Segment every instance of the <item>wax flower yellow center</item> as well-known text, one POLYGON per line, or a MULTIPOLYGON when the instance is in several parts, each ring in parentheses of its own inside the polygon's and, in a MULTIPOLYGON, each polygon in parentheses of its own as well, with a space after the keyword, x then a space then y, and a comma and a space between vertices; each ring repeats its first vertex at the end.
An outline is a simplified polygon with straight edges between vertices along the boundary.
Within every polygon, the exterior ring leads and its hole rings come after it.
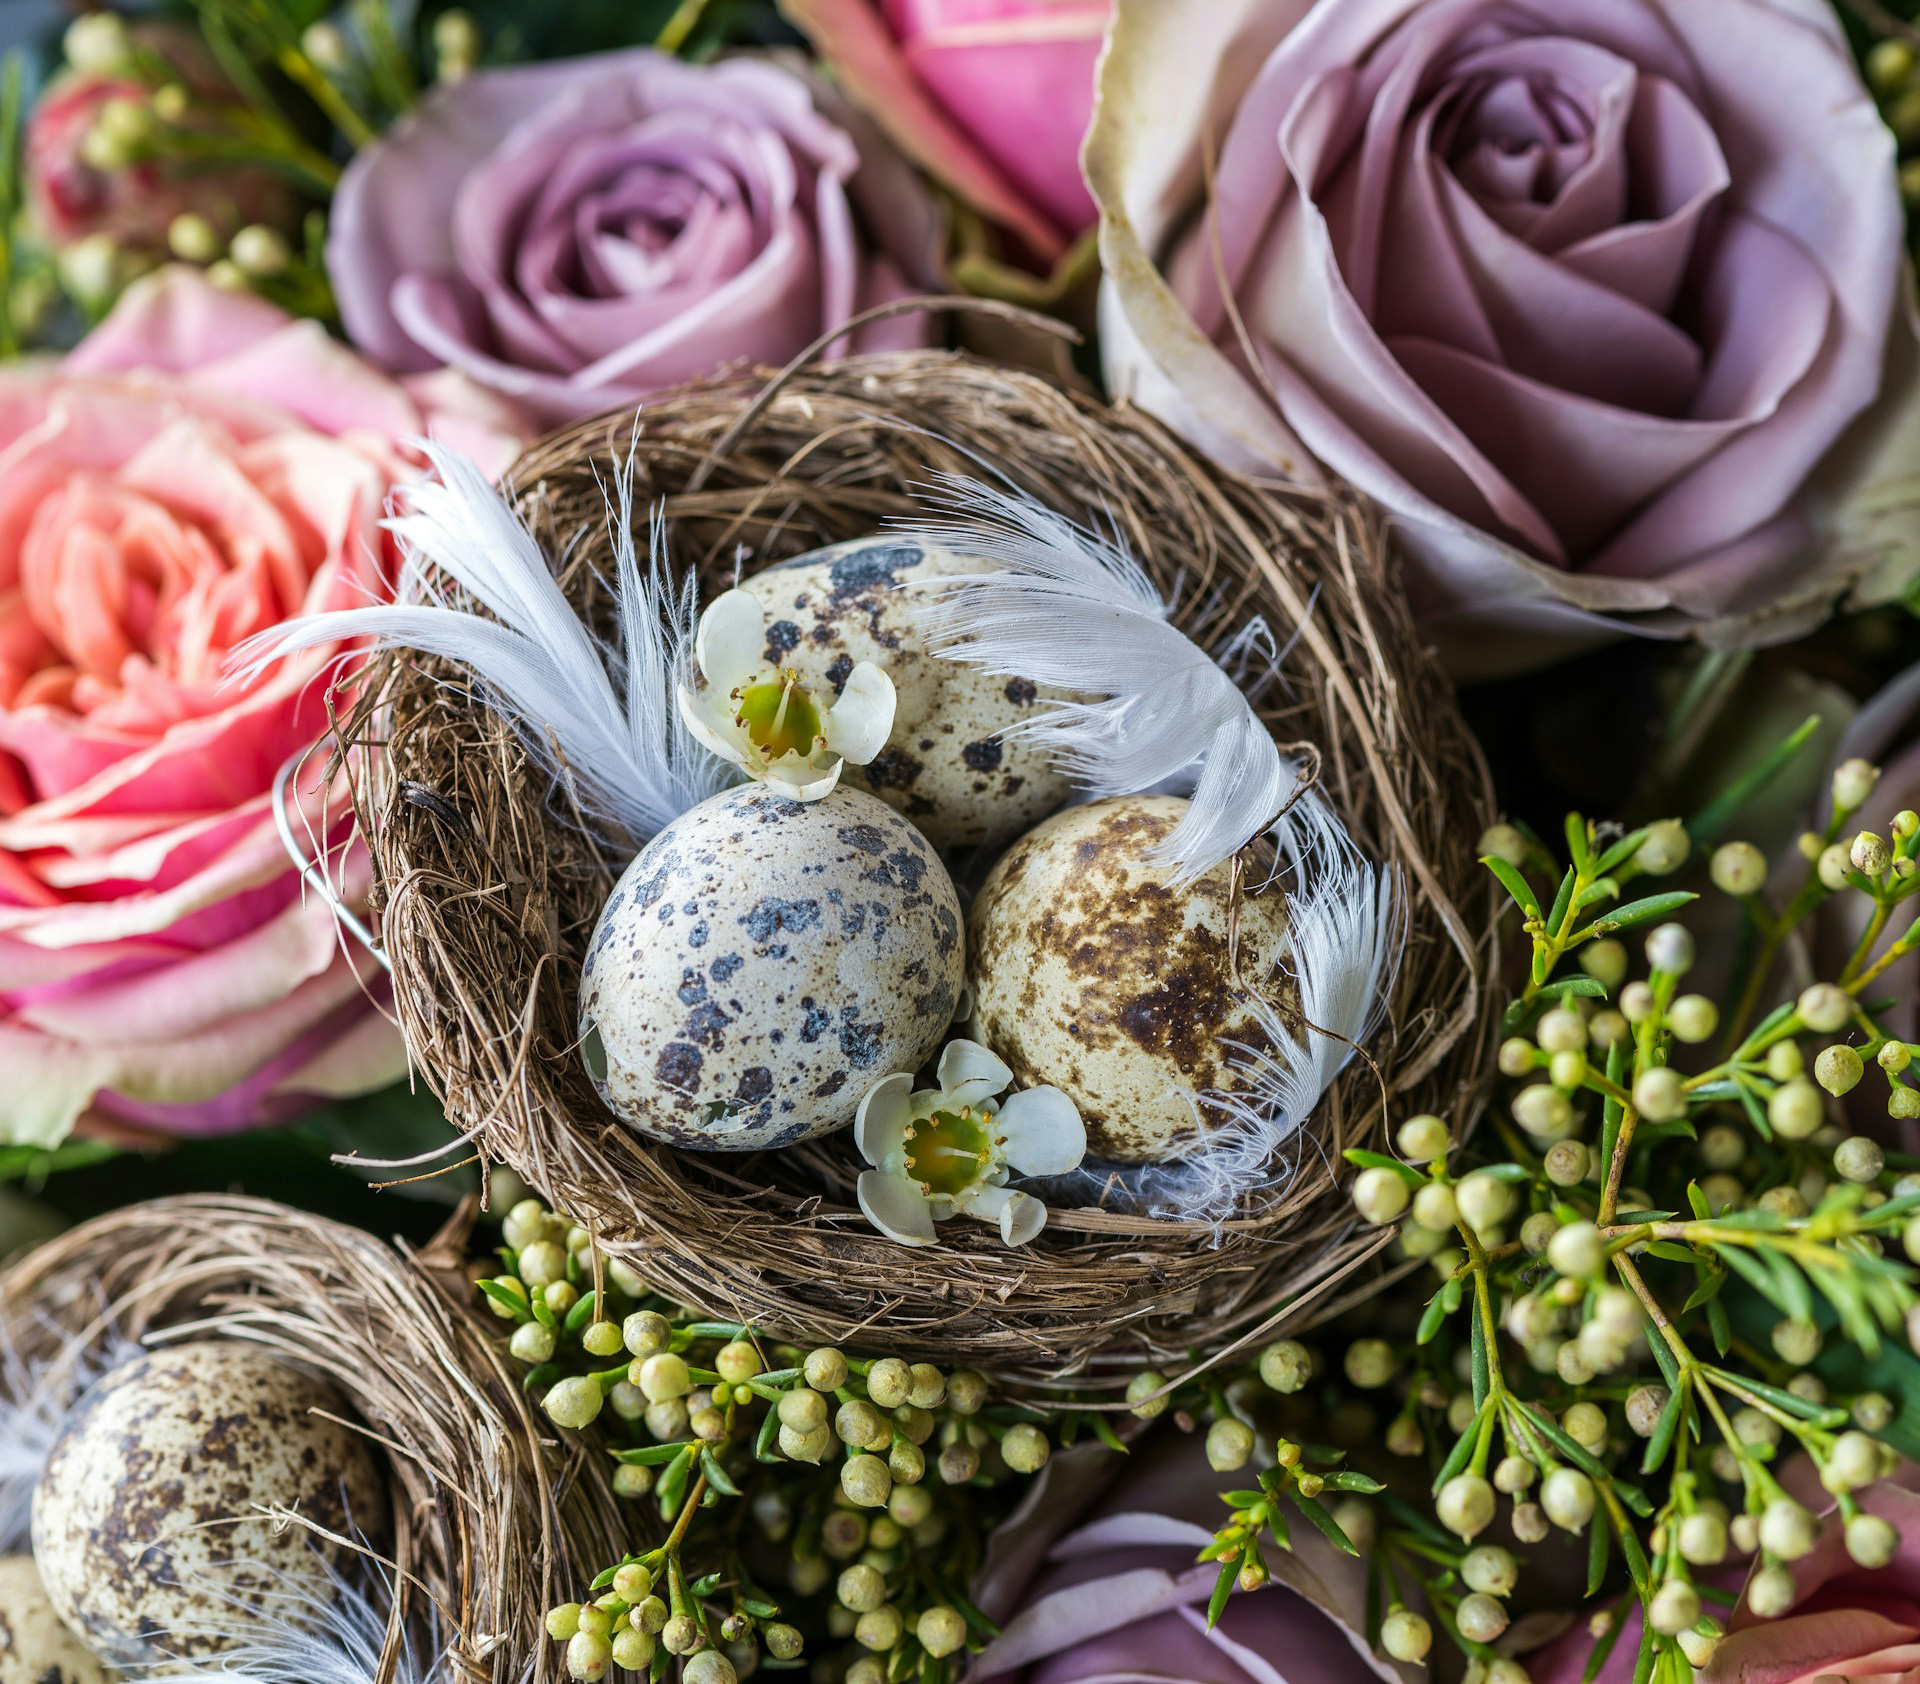
POLYGON ((956 1111, 938 1110, 908 1127, 905 1166, 912 1177, 922 1183, 930 1194, 952 1196, 973 1185, 992 1166, 994 1141, 991 1132, 991 1118, 975 1111, 970 1105, 956 1111))
POLYGON ((821 714, 793 671, 784 670, 774 679, 748 685, 732 692, 737 706, 736 721, 771 763, 789 752, 809 757, 823 741, 821 714))

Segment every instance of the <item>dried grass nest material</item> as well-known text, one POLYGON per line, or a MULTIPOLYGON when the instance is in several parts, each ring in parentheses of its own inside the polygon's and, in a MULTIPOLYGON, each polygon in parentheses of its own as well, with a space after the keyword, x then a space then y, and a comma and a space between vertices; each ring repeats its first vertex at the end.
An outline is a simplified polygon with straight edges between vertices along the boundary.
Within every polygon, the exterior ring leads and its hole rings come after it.
POLYGON ((0 1275, 0 1389, 30 1372, 38 1388, 62 1388, 96 1370, 102 1347, 177 1330, 180 1338, 245 1340, 328 1377, 347 1400, 389 1471, 393 1532, 389 1570, 400 1589, 389 1620, 384 1666, 399 1654, 402 1623, 436 1606, 448 1659, 434 1676, 481 1684, 530 1684, 561 1676, 542 1616, 624 1547, 623 1518, 589 1450, 557 1440, 527 1394, 491 1319, 477 1309, 464 1269, 467 1220, 457 1220, 424 1252, 398 1251, 365 1232, 265 1200, 192 1195, 156 1200, 102 1216, 32 1250, 0 1275))
POLYGON ((1472 850, 1490 810, 1485 771, 1446 684, 1419 643, 1388 555, 1383 517, 1351 496, 1257 485, 1196 459, 1154 420, 958 354, 918 353, 723 377, 550 436, 523 455, 509 481, 575 601, 604 622, 612 563, 604 493, 631 452, 637 508, 664 501, 672 558, 723 589, 744 549, 747 570, 874 530, 916 510, 912 490, 936 470, 979 476, 987 462, 1032 496, 1083 522, 1115 521, 1197 642, 1214 648, 1258 613, 1295 644, 1267 716, 1278 740, 1317 746, 1324 785, 1363 847, 1401 867, 1410 891, 1410 934, 1388 1025, 1337 1083, 1283 1165, 1284 1198, 1210 1229, 1095 1209, 1055 1210, 1037 1243, 1012 1251, 978 1223, 944 1224, 937 1246, 905 1249, 872 1231, 853 1202, 854 1155, 844 1137, 759 1156, 696 1155, 653 1144, 618 1124, 597 1100, 575 1052, 577 983, 594 921, 630 855, 602 850, 564 819, 510 727, 479 702, 453 668, 409 655, 381 658, 346 735, 376 750, 360 813, 376 862, 375 898, 399 1016, 416 1064, 484 1158, 508 1164, 668 1293, 783 1337, 857 1342, 1039 1378, 1117 1345, 1163 1354, 1217 1346, 1267 1319, 1372 1244, 1331 1189, 1341 1149, 1382 1139, 1382 1080, 1396 1118, 1424 1109, 1458 1113, 1474 1078, 1490 906, 1472 850))

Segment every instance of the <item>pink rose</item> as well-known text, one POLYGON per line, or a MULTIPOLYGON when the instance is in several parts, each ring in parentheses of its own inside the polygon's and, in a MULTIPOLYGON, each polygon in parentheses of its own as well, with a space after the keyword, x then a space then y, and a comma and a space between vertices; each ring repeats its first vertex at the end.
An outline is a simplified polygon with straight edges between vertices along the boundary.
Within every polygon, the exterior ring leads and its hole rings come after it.
MULTIPOLYGON (((625 404, 738 359, 781 364, 859 311, 919 289, 934 236, 929 203, 902 161, 881 144, 863 147, 804 77, 776 62, 741 59, 693 66, 649 49, 479 73, 429 95, 410 119, 358 154, 342 181, 332 212, 327 264, 349 337, 381 364, 405 372, 445 363, 556 423, 625 404)), ((852 336, 856 350, 925 344, 927 318, 913 314, 873 324, 852 336)))
POLYGON ((910 158, 973 209, 1017 235, 1038 263, 1050 266, 1098 215, 1081 174, 1078 156, 1092 110, 1095 65, 1112 10, 1112 0, 783 0, 784 11, 804 30, 855 101, 876 119, 910 158))
POLYGON ((1108 380, 1234 466, 1297 478, 1331 469, 1403 517, 1418 605, 1463 674, 1538 663, 1557 642, 1594 642, 1622 631, 1752 642, 1793 636, 1870 571, 1882 593, 1913 572, 1920 385, 1893 144, 1824 0, 1325 0, 1226 0, 1202 8, 1120 0, 1085 160, 1104 217, 1102 322, 1108 380))
POLYGON ((1336 1551, 1301 1521, 1290 1552, 1268 1551, 1276 1582, 1257 1591, 1234 1593, 1218 1626, 1207 1631, 1206 1610, 1220 1567, 1194 1559, 1227 1514, 1218 1494, 1245 1482, 1209 1474, 1198 1438, 1164 1430, 1137 1444, 1127 1462, 1098 1449, 1072 1453, 1049 1465, 1017 1516, 997 1535, 975 1597, 1003 1630, 981 1654, 970 1676, 979 1681, 1020 1679, 1021 1684, 1142 1684, 1149 1679, 1214 1684, 1406 1684, 1416 1672, 1373 1655, 1357 1633, 1363 1621, 1365 1565, 1336 1551), (1082 1521, 1091 1488, 1104 1478, 1112 1482, 1082 1521), (1049 1531, 1068 1525, 1073 1529, 1054 1540, 1049 1531))
MULTIPOLYGON (((295 196, 271 171, 146 160, 102 170, 82 155, 86 139, 109 102, 123 101, 147 110, 155 88, 130 70, 66 70, 52 80, 33 105, 23 139, 26 200, 35 231, 53 248, 61 249, 93 234, 106 234, 130 254, 152 258, 166 253, 168 225, 181 213, 197 212, 228 238, 249 222, 286 223, 294 213, 295 196)), ((194 35, 177 28, 149 25, 136 33, 144 52, 163 55, 189 86, 200 109, 231 107, 232 92, 194 35)), ((192 110, 181 123, 190 129, 198 119, 192 110)))
MULTIPOLYGON (((1920 1496, 1900 1482, 1884 1481, 1860 1493, 1860 1508, 1893 1524, 1901 1538, 1892 1562, 1882 1569, 1861 1569, 1845 1552, 1843 1522, 1824 1495, 1820 1499, 1828 1508, 1816 1550, 1792 1566, 1799 1596, 1786 1614, 1765 1620, 1752 1612, 1744 1593, 1710 1662, 1696 1674, 1701 1684, 1810 1684, 1822 1676, 1856 1679, 1886 1678, 1889 1684, 1914 1684, 1920 1677, 1920 1496)), ((1583 1622, 1558 1642, 1524 1659, 1534 1684, 1580 1684, 1595 1642, 1583 1622)), ((1621 1612, 1627 1623, 1594 1684, 1632 1684, 1642 1622, 1639 1604, 1631 1601, 1621 1612)), ((1817 1486, 1801 1477, 1796 1494, 1813 1501, 1817 1486)))
MULTIPOLYGON (((0 1140, 52 1144, 88 1111, 177 1134, 248 1127, 328 1096, 370 1090, 402 1072, 399 1038, 366 997, 376 967, 338 935, 326 906, 302 888, 274 829, 269 792, 280 764, 325 731, 328 659, 318 654, 243 686, 226 683, 223 661, 233 644, 292 615, 353 604, 385 588, 390 554, 379 524, 391 486, 414 471, 397 442, 436 424, 420 397, 372 371, 313 322, 295 322, 261 300, 214 291, 195 271, 167 270, 140 283, 65 363, 0 368, 0 1069, 7 1074, 0 1140)), ((304 817, 339 840, 348 826, 344 791, 302 790, 304 817)), ((468 400, 457 437, 482 445, 487 402, 468 400)), ((351 850, 339 866, 348 894, 365 892, 365 853, 351 850)), ((511 441, 496 434, 490 456, 501 465, 511 441)))

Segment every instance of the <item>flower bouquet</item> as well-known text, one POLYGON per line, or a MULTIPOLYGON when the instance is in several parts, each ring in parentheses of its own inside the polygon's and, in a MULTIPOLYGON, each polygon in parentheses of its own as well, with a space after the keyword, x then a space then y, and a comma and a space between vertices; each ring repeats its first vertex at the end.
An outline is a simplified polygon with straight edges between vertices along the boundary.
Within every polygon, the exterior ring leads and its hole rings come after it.
POLYGON ((0 1223, 58 1230, 0 1275, 0 1679, 212 1672, 268 1680, 469 1676, 721 1684, 798 1668, 822 1684, 1330 1675, 1584 1684, 1911 1671, 1920 1234, 1914 699, 1915 316, 1907 221, 1920 141, 1920 26, 1876 0, 1584 0, 1551 15, 1494 0, 641 0, 635 6, 187 0, 150 11, 87 10, 0 81, 0 948, 0 1223))

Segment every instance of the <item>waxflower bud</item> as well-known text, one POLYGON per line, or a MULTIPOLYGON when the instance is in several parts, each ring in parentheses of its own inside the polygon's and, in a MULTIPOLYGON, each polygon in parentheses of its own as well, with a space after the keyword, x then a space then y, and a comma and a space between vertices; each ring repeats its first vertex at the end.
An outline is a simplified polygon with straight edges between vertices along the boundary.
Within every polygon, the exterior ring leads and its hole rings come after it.
POLYGON ((1495 1493, 1491 1484, 1482 1476, 1470 1472, 1453 1476, 1443 1485, 1436 1497, 1435 1511, 1442 1525, 1462 1538, 1469 1540, 1492 1522, 1495 1509, 1495 1493))
POLYGON ((1407 1209, 1411 1197, 1405 1182, 1393 1171, 1383 1167, 1372 1167, 1363 1170, 1355 1179, 1352 1189, 1353 1204, 1363 1220, 1376 1225, 1382 1225, 1396 1221, 1407 1209))
POLYGON ((1852 1560, 1861 1567, 1876 1570, 1890 1565, 1899 1544, 1899 1533, 1888 1521, 1877 1515, 1862 1513, 1854 1516, 1846 1522, 1844 1533, 1845 1548, 1852 1560))
POLYGON ((1535 1031, 1535 1038, 1541 1048, 1550 1053, 1583 1050, 1587 1043, 1586 1021, 1577 1010, 1566 1007, 1557 1007, 1544 1014, 1535 1031))
POLYGON ((682 1398, 690 1391, 692 1383, 687 1364, 679 1355, 668 1352, 657 1352, 640 1364, 640 1371, 635 1381, 650 1402, 659 1403, 682 1398))
POLYGON ((291 250, 285 237, 274 228, 255 224, 240 229, 231 242, 230 253, 232 261, 247 275, 257 278, 270 277, 282 273, 291 261, 291 250))
POLYGON ((1607 1437, 1607 1424, 1604 1412, 1597 1406, 1589 1402, 1581 1401, 1568 1406, 1561 1419, 1562 1431, 1589 1451, 1596 1452, 1605 1444, 1607 1437))
POLYGON ((1649 964, 1654 970, 1677 976, 1683 974, 1692 967, 1695 957, 1695 944, 1691 933, 1678 923, 1668 923, 1656 927, 1648 936, 1645 949, 1649 964))
POLYGON ((1510 1522, 1515 1538, 1524 1544, 1536 1544, 1545 1540, 1549 1533, 1550 1524, 1544 1509, 1536 1502, 1517 1503, 1512 1510, 1510 1522))
POLYGON ((1751 1579, 1748 1588, 1748 1603, 1753 1613, 1763 1618, 1775 1618, 1786 1613, 1792 1606, 1798 1595, 1797 1583, 1791 1570, 1783 1565, 1776 1564, 1764 1568, 1751 1579))
POLYGON ((1846 845, 1837 843, 1826 847, 1822 852, 1816 866, 1817 875, 1822 885, 1830 891, 1838 892, 1847 888, 1852 867, 1849 851, 1846 845))
POLYGON ((586 1684, 592 1684, 605 1677, 612 1663, 612 1647, 606 1638, 579 1631, 569 1640, 566 1650, 566 1663, 569 1676, 586 1684))
POLYGON ((1835 1097, 1842 1097, 1856 1086, 1864 1074, 1864 1063, 1856 1049, 1842 1044, 1836 1044, 1823 1049, 1816 1059, 1814 1068, 1815 1078, 1821 1088, 1835 1097))
POLYGON ((1818 1130, 1824 1118, 1824 1107, 1819 1090, 1802 1076, 1782 1083, 1769 1098, 1767 1110, 1769 1122, 1776 1134, 1785 1139, 1796 1140, 1808 1138, 1818 1130))
POLYGON ((1169 1399, 1163 1395, 1154 1395, 1163 1392, 1166 1385, 1165 1376, 1150 1369, 1139 1372, 1129 1381, 1125 1396, 1132 1413, 1140 1419, 1152 1419, 1165 1412, 1169 1399))
POLYGON ((537 1322, 527 1322, 516 1329, 509 1343, 510 1352, 518 1360, 534 1366, 550 1360, 554 1353, 556 1341, 554 1331, 537 1322))
POLYGON ((1224 1417, 1214 1421, 1209 1427, 1205 1442, 1205 1452, 1209 1466, 1216 1472, 1232 1472, 1244 1467, 1250 1459, 1254 1446, 1254 1435, 1251 1428, 1237 1418, 1224 1417))
POLYGON ((1650 985, 1644 981, 1636 981, 1628 984, 1621 992, 1619 1002, 1621 1013, 1629 1024, 1637 1025, 1651 1016, 1656 1006, 1656 999, 1650 985))
POLYGON ((1462 1560, 1460 1569, 1463 1580, 1471 1590, 1503 1598, 1511 1592, 1517 1581, 1517 1565, 1511 1553, 1504 1548, 1490 1545, 1476 1547, 1468 1552, 1462 1560))
POLYGON ((1891 863, 1891 852, 1885 840, 1875 833, 1863 831, 1853 837, 1848 850, 1848 859, 1853 868, 1871 878, 1885 873, 1891 863))
POLYGON ((1718 1009, 1710 999, 1701 994, 1686 994, 1674 1000, 1667 1012, 1667 1025, 1677 1040, 1690 1045, 1702 1043, 1710 1039, 1717 1029, 1719 1021, 1718 1009))
POLYGON ((1618 940, 1606 938, 1591 942, 1580 951, 1580 964, 1583 971, 1611 991, 1625 979, 1630 957, 1625 946, 1618 940))
POLYGON ((1650 1605, 1649 1616, 1654 1629, 1664 1635, 1673 1636, 1691 1627, 1700 1617, 1701 1607, 1699 1595, 1692 1585, 1680 1579, 1669 1579, 1656 1593, 1650 1605))
POLYGON ((1719 1514, 1703 1510, 1687 1516, 1679 1524, 1676 1541, 1679 1554, 1690 1563, 1701 1566, 1717 1566, 1725 1559, 1729 1543, 1727 1523, 1719 1514))
POLYGON ((1834 806, 1843 812, 1850 812, 1864 805, 1871 796, 1880 778, 1880 769, 1864 759, 1851 757, 1835 768, 1831 782, 1831 793, 1834 806))
POLYGON ((1710 877, 1715 886, 1728 895, 1743 897, 1756 893, 1765 885, 1767 874, 1765 857, 1757 847, 1745 841, 1735 841, 1724 844, 1714 851, 1710 865, 1710 877))
POLYGON ((1786 1561, 1797 1560, 1811 1552, 1817 1539, 1817 1529, 1810 1511, 1791 1498, 1779 1497, 1769 1502, 1761 1514, 1760 1541, 1764 1549, 1786 1561))
POLYGON ((915 1634, 923 1649, 936 1659, 955 1653, 962 1648, 966 1640, 967 1628, 965 1619, 956 1609, 944 1606, 935 1606, 921 1613, 915 1627, 915 1634))
POLYGON ((1833 1161, 1836 1172, 1844 1179, 1854 1183, 1867 1184, 1877 1180, 1886 1167, 1884 1151, 1876 1141, 1864 1136, 1853 1136, 1842 1141, 1834 1150, 1833 1161))
POLYGON ((1517 1455, 1508 1455, 1495 1465, 1493 1482, 1498 1492, 1513 1495, 1529 1489, 1537 1477, 1537 1470, 1532 1463, 1517 1455))
POLYGON ((1516 827, 1506 823, 1495 823, 1483 831, 1477 844, 1476 855, 1481 858, 1494 857, 1518 869, 1524 864, 1528 853, 1528 841, 1516 827))
POLYGON ((1548 1262, 1560 1275, 1575 1279, 1590 1279, 1600 1274, 1606 1265, 1607 1255, 1606 1241, 1595 1224, 1585 1221, 1575 1221, 1560 1228, 1549 1243, 1546 1254, 1548 1262))
POLYGON ((762 1365, 758 1353, 750 1342, 732 1341, 722 1347, 716 1354, 713 1366, 725 1381, 734 1384, 741 1384, 760 1373, 762 1365))
POLYGON ((829 1347, 822 1347, 809 1353, 804 1362, 803 1372, 806 1383, 816 1391, 830 1393, 846 1383, 848 1372, 847 1360, 839 1350, 829 1347))
POLYGON ((1430 1162, 1445 1157, 1452 1144, 1451 1134, 1443 1120, 1429 1113, 1410 1118, 1401 1124, 1396 1135, 1396 1143, 1402 1156, 1412 1163, 1430 1162))
POLYGON ((1565 1094, 1549 1084, 1537 1084, 1520 1089, 1511 1102, 1512 1115, 1522 1128, 1539 1138, 1551 1140, 1563 1137, 1571 1130, 1574 1120, 1571 1104, 1565 1094))
POLYGON ((671 1338, 671 1326, 663 1315, 653 1311, 639 1311, 628 1316, 622 1326, 623 1341, 626 1349, 635 1357, 647 1357, 664 1350, 671 1338))
POLYGON ((1624 1411, 1629 1427, 1638 1437, 1651 1437, 1669 1400, 1669 1389, 1662 1385, 1645 1384, 1634 1387, 1627 1396, 1624 1411))
POLYGON ((1887 1111, 1890 1117, 1901 1120, 1910 1120, 1920 1116, 1920 1091, 1903 1085, 1892 1088, 1889 1093, 1887 1111))
POLYGON ((840 1605, 856 1613, 866 1612, 882 1606, 886 1600, 886 1581, 882 1573, 870 1564, 856 1564, 845 1569, 839 1576, 836 1586, 836 1594, 840 1605))
POLYGON ((1303 1388, 1311 1376, 1313 1364, 1311 1354, 1303 1344, 1289 1338, 1271 1343, 1262 1349, 1258 1361, 1260 1379, 1269 1389, 1282 1394, 1296 1393, 1303 1388))
POLYGON ((557 1426, 569 1429, 581 1429, 592 1423, 600 1413, 604 1399, 599 1384, 592 1377, 565 1378, 549 1389, 541 1406, 557 1426))
POLYGON ((1562 1466, 1548 1474, 1542 1484, 1540 1502, 1549 1520, 1562 1530, 1580 1532, 1592 1517, 1596 1501, 1594 1489, 1587 1475, 1575 1468, 1562 1466))
POLYGON ((889 1357, 872 1363, 867 1376, 867 1392, 873 1403, 883 1410, 891 1410, 905 1403, 912 1389, 912 1379, 909 1365, 900 1359, 889 1357))
POLYGON ((852 1457, 841 1467, 840 1488, 850 1500, 861 1507, 874 1508, 884 1506, 892 1488, 892 1477, 887 1464, 874 1455, 863 1453, 852 1457))
POLYGON ((1819 1328, 1813 1322, 1792 1318, 1784 1318, 1771 1329, 1771 1342, 1775 1351, 1784 1361, 1800 1367, 1814 1361, 1819 1354, 1822 1342, 1819 1328))
POLYGON ((964 1416, 973 1415, 985 1406, 990 1394, 985 1378, 973 1370, 961 1369, 954 1372, 946 1381, 947 1405, 953 1412, 964 1416))
POLYGON ((1573 1050, 1553 1054, 1548 1065, 1549 1079, 1553 1086, 1564 1091, 1571 1092, 1582 1086, 1591 1068, 1585 1051, 1573 1050))
POLYGON ((1458 1213, 1454 1190, 1450 1185, 1436 1181, 1423 1186, 1414 1196, 1412 1206, 1412 1219, 1420 1227, 1438 1231, 1453 1230, 1458 1213))
POLYGON ((1382 1339, 1365 1338, 1353 1342, 1345 1352, 1344 1366, 1347 1377, 1354 1385, 1363 1389, 1373 1389, 1385 1385, 1391 1380, 1396 1365, 1391 1347, 1382 1339))
POLYGON ((842 1442, 853 1448, 884 1448, 891 1440, 891 1430, 871 1404, 859 1399, 852 1399, 840 1407, 834 1418, 834 1431, 842 1442))
POLYGON ((1817 983, 1804 990, 1797 999, 1796 1008, 1803 1022, 1815 1033, 1830 1034, 1838 1031, 1848 1023, 1853 1013, 1853 1000, 1845 991, 1830 983, 1817 983))
POLYGON ((1582 1142, 1571 1140, 1557 1142, 1546 1154, 1543 1167, 1548 1178, 1555 1186, 1574 1187, 1586 1179, 1590 1169, 1590 1155, 1588 1147, 1582 1142))
POLYGON ((909 1369, 910 1387, 907 1403, 913 1408, 931 1410, 939 1407, 946 1400, 946 1379, 938 1368, 929 1363, 914 1363, 909 1369))
POLYGON ((1634 1082, 1632 1096, 1635 1108, 1646 1120, 1657 1123, 1673 1121, 1685 1115, 1687 1099, 1684 1081, 1680 1073, 1668 1067, 1660 1066, 1643 1071, 1634 1082))
POLYGON ((942 1483, 952 1485, 964 1484, 976 1477, 980 1467, 980 1455, 975 1447, 964 1442, 956 1442, 941 1451, 937 1466, 942 1483))
POLYGON ((1534 1044, 1523 1037, 1512 1037, 1502 1043, 1497 1056, 1498 1068, 1502 1074, 1515 1079, 1525 1076, 1533 1070, 1535 1062, 1535 1050, 1534 1044))
POLYGON ((1424 1660, 1432 1646, 1432 1630, 1427 1620, 1404 1607, 1395 1607, 1382 1622, 1380 1632, 1381 1646, 1392 1659, 1416 1665, 1424 1660))
POLYGON ((685 1663, 682 1673, 682 1684, 738 1684, 738 1673, 730 1659, 718 1650, 709 1648, 693 1654, 685 1663))
POLYGON ((1476 1171, 1462 1179, 1453 1192, 1460 1218, 1477 1231, 1486 1229, 1503 1220, 1511 1208, 1513 1195, 1510 1185, 1496 1176, 1484 1171, 1476 1171))
POLYGON ((1862 1431, 1850 1430, 1841 1434, 1835 1439, 1828 1458, 1821 1471, 1822 1482, 1827 1490, 1837 1495, 1853 1491, 1870 1483, 1878 1477, 1880 1459, 1879 1448, 1875 1441, 1862 1431))
POLYGON ((1474 1592, 1460 1600, 1455 1612, 1455 1622, 1462 1636, 1472 1642, 1492 1642, 1506 1630, 1509 1621, 1506 1609, 1490 1594, 1474 1592))
POLYGON ((1671 874, 1684 864, 1690 853, 1691 841, 1684 826, 1679 820, 1667 819, 1651 823, 1634 857, 1636 865, 1646 874, 1657 876, 1671 874))
POLYGON ((1016 1473, 1034 1473, 1044 1466, 1050 1455, 1050 1445, 1044 1434, 1036 1427, 1028 1423, 1019 1423, 1008 1429, 1000 1444, 1001 1454, 1008 1467, 1016 1473))
POLYGON ((519 1251, 518 1264, 521 1279, 531 1288, 543 1288, 553 1282, 564 1280, 569 1256, 560 1244, 549 1240, 538 1240, 519 1251))

